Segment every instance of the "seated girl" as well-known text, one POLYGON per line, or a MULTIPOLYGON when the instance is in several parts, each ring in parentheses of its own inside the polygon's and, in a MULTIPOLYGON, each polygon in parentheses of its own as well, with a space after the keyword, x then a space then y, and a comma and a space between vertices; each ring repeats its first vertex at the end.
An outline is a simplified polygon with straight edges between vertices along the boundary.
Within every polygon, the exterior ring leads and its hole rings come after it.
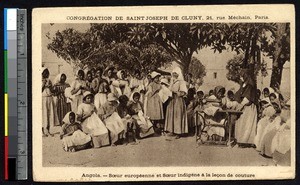
MULTIPOLYGON (((124 128, 124 133, 123 138, 124 136, 126 140, 126 136, 128 125, 129 124, 133 124, 135 122, 129 114, 129 110, 128 105, 129 98, 125 95, 121 95, 119 98, 119 104, 117 108, 118 115, 120 116, 123 122, 124 128)), ((135 127, 131 128, 135 131, 135 127)))
POLYGON ((227 93, 226 106, 227 109, 231 109, 236 110, 238 106, 238 102, 236 101, 235 100, 233 91, 229 90, 227 93))
POLYGON ((291 129, 291 122, 290 115, 291 117, 290 106, 290 102, 287 102, 282 109, 281 113, 280 115, 283 123, 277 131, 272 141, 271 151, 273 152, 273 160, 275 164, 275 165, 286 166, 290 166, 291 164, 291 140, 292 136, 291 129))
POLYGON ((273 160, 276 165, 285 166, 290 166, 291 164, 291 122, 289 118, 285 123, 280 126, 280 127, 277 131, 272 141, 271 150, 271 151, 273 154, 273 160))
POLYGON ((261 144, 262 136, 266 127, 273 118, 272 116, 275 114, 276 114, 276 112, 274 108, 271 104, 269 104, 266 102, 262 101, 261 104, 264 108, 263 112, 261 114, 261 118, 258 122, 257 127, 257 132, 254 139, 254 144, 256 145, 256 149, 257 151, 261 151, 261 144), (266 105, 267 103, 268 105, 268 106, 266 105))
POLYGON ((153 126, 149 118, 144 115, 142 107, 143 107, 142 103, 139 101, 140 97, 140 93, 136 92, 134 94, 133 92, 132 99, 129 101, 128 105, 129 111, 132 117, 137 123, 137 125, 139 133, 140 138, 143 138, 151 135, 155 133, 154 132, 153 126))
POLYGON ((124 130, 124 126, 123 122, 121 118, 117 112, 118 103, 117 98, 113 93, 109 93, 107 97, 107 102, 99 109, 101 109, 99 113, 98 113, 102 120, 104 120, 104 122, 106 126, 110 132, 111 146, 115 146, 117 143, 117 141, 121 141, 123 138, 124 130))
POLYGON ((83 103, 82 103, 78 106, 77 117, 78 115, 77 120, 81 122, 82 129, 84 133, 91 135, 92 139, 93 145, 96 149, 102 146, 109 145, 109 140, 108 131, 104 124, 98 116, 97 111, 93 103, 92 104, 94 95, 88 91, 86 91, 83 95, 83 103))
POLYGON ((282 123, 282 120, 280 116, 281 110, 281 108, 279 100, 278 99, 272 103, 273 106, 276 112, 273 116, 270 117, 270 120, 264 131, 262 135, 261 143, 260 144, 261 150, 260 154, 265 157, 272 157, 273 153, 271 149, 272 140, 280 127, 282 123))
MULTIPOLYGON (((207 100, 204 100, 204 103, 206 103, 203 108, 203 118, 206 119, 201 121, 203 122, 205 121, 207 126, 205 127, 203 131, 206 131, 209 137, 213 140, 218 140, 220 141, 224 139, 225 133, 224 124, 225 122, 224 115, 220 113, 218 113, 218 109, 219 110, 226 106, 226 99, 224 95, 225 93, 225 88, 221 86, 217 86, 214 91, 213 95, 209 96, 207 100)), ((201 125, 204 126, 204 124, 201 125)))
POLYGON ((68 112, 65 116, 62 121, 63 123, 61 130, 60 137, 62 139, 63 147, 65 151, 73 152, 84 149, 89 148, 91 145, 91 137, 83 132, 80 123, 76 122, 76 116, 74 112, 68 112))

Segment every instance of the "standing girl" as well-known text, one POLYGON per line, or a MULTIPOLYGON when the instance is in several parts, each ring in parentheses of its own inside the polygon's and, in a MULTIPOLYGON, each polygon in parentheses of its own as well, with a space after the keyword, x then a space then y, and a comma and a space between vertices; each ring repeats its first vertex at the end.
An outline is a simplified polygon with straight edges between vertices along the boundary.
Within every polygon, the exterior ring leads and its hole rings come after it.
POLYGON ((67 83, 66 82, 67 77, 66 76, 64 73, 61 73, 57 75, 54 81, 56 81, 53 83, 55 83, 53 88, 54 94, 57 98, 56 99, 56 106, 58 118, 60 125, 62 124, 62 121, 67 112, 71 111, 71 107, 70 103, 67 103, 67 99, 65 96, 65 89, 71 86, 67 83))
POLYGON ((170 89, 172 92, 172 98, 167 108, 166 118, 165 125, 165 131, 167 131, 171 133, 176 135, 176 139, 181 138, 179 137, 183 134, 188 133, 188 125, 186 107, 185 102, 183 96, 185 96, 187 92, 187 88, 180 68, 179 67, 175 67, 175 68, 172 72, 172 79, 170 87, 170 89))
POLYGON ((84 80, 84 75, 85 75, 83 70, 78 70, 77 74, 77 78, 75 80, 71 85, 71 89, 72 99, 71 107, 73 112, 77 112, 78 105, 79 106, 82 102, 83 98, 83 94, 86 90, 87 89, 86 84, 84 80))
POLYGON ((53 136, 53 134, 50 134, 50 127, 54 126, 58 121, 56 110, 54 106, 54 103, 51 90, 52 90, 52 83, 49 77, 50 74, 48 69, 47 68, 43 68, 42 71, 42 106, 43 120, 42 118, 43 124, 43 130, 42 128, 43 133, 43 137, 47 137, 48 135, 53 136))
POLYGON ((89 91, 93 94, 95 94, 96 93, 93 88, 93 78, 94 80, 93 75, 91 71, 88 71, 86 74, 86 88, 88 89, 85 89, 89 91))
POLYGON ((112 86, 112 82, 116 80, 114 71, 115 69, 114 67, 110 66, 109 66, 104 70, 103 74, 103 78, 108 82, 109 86, 110 92, 114 93, 115 89, 113 85, 112 86))
POLYGON ((160 79, 159 79, 161 75, 160 74, 156 72, 152 72, 151 75, 152 80, 153 80, 149 85, 148 90, 146 94, 147 98, 147 106, 146 110, 147 112, 146 114, 150 119, 153 122, 154 126, 155 127, 161 130, 163 130, 161 128, 163 125, 162 120, 164 119, 163 112, 163 108, 162 101, 159 95, 159 93, 162 88, 161 84, 160 83, 160 79))
POLYGON ((122 95, 127 95, 125 96, 130 97, 131 93, 128 80, 127 79, 127 75, 125 71, 123 70, 121 70, 117 72, 117 75, 118 79, 112 82, 113 87, 114 85, 114 89, 113 93, 114 93, 116 97, 120 97, 122 95))
POLYGON ((105 104, 107 100, 107 96, 110 90, 109 87, 108 81, 102 78, 102 70, 101 68, 97 68, 96 73, 96 77, 93 81, 94 87, 93 87, 95 92, 96 92, 94 103, 98 111, 104 104, 105 104))
POLYGON ((129 84, 132 94, 136 92, 140 93, 140 100, 143 104, 144 100, 145 88, 143 79, 142 78, 141 73, 138 69, 137 71, 136 69, 135 76, 133 76, 130 80, 130 84, 129 84))
POLYGON ((95 148, 98 148, 109 144, 109 140, 108 131, 104 124, 100 119, 96 113, 97 113, 97 111, 93 103, 92 104, 94 95, 88 91, 86 91, 83 95, 83 103, 82 103, 78 106, 78 110, 77 113, 78 119, 81 123, 83 132, 87 133, 87 134, 91 135, 93 144, 95 148))
POLYGON ((152 81, 151 76, 149 73, 146 77, 146 78, 143 79, 144 83, 145 90, 144 105, 144 112, 146 116, 147 113, 147 101, 148 103, 147 93, 149 89, 149 86, 152 81))

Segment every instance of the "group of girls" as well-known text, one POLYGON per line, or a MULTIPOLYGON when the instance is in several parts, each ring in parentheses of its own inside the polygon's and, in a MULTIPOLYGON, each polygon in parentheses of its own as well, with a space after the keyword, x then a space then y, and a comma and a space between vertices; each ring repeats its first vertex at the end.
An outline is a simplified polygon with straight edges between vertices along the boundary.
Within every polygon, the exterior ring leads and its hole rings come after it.
POLYGON ((65 74, 58 74, 53 85, 49 77, 50 73, 47 68, 43 68, 42 74, 43 116, 43 127, 42 132, 44 137, 53 136, 50 130, 51 126, 61 126, 62 130, 60 134, 66 151, 72 151, 90 146, 99 147, 109 145, 115 145, 126 139, 127 134, 133 129, 138 138, 143 138, 155 133, 162 134, 168 133, 168 136, 179 138, 184 134, 188 133, 188 127, 186 106, 184 97, 187 93, 187 87, 180 68, 176 67, 172 72, 171 80, 154 71, 144 79, 138 70, 130 79, 124 70, 118 71, 115 76, 113 67, 109 67, 103 71, 100 67, 89 71, 85 74, 84 70, 79 70, 76 74, 76 79, 69 85, 66 81, 67 78, 65 74))
POLYGON ((260 106, 259 115, 259 120, 257 126, 257 130, 254 142, 256 149, 261 155, 265 157, 272 158, 276 164, 283 165, 290 165, 291 147, 291 133, 290 110, 290 100, 285 101, 280 93, 276 93, 272 88, 264 88, 262 95, 262 99, 259 100, 259 108, 260 106))

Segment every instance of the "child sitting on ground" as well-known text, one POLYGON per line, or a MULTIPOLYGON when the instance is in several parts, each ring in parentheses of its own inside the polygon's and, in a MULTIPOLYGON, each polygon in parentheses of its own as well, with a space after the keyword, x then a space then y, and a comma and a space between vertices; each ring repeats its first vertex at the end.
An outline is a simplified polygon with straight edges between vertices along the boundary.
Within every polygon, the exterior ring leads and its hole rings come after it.
POLYGON ((124 125, 122 119, 119 115, 117 111, 118 104, 118 99, 113 93, 109 93, 107 97, 107 102, 100 108, 99 115, 104 122, 106 126, 110 132, 111 146, 114 146, 121 142, 122 142, 124 134, 124 125))
POLYGON ((61 140, 62 138, 63 148, 66 152, 73 152, 84 149, 89 148, 91 145, 91 137, 88 135, 82 132, 82 129, 80 124, 79 123, 74 120, 76 120, 76 116, 74 112, 70 112, 68 113, 67 113, 62 121, 63 121, 63 123, 60 134, 60 136, 61 140))
POLYGON ((130 113, 132 117, 137 123, 137 127, 139 131, 139 134, 140 138, 143 138, 151 135, 154 134, 153 126, 149 118, 145 116, 143 110, 143 106, 141 102, 139 101, 140 97, 140 93, 136 92, 135 93, 134 92, 130 101, 129 100, 128 106, 130 113))

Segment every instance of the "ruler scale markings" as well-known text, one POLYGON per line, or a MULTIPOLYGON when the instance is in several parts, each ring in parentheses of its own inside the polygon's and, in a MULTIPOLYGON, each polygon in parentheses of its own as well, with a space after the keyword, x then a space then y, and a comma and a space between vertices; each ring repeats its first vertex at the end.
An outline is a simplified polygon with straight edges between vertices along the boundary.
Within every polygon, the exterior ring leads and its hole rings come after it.
POLYGON ((17 54, 18 58, 17 63, 17 87, 18 85, 17 91, 18 99, 17 103, 18 107, 18 143, 17 172, 17 176, 18 180, 23 180, 27 179, 28 162, 27 143, 27 83, 27 44, 27 32, 26 34, 27 28, 27 20, 26 10, 19 9, 18 14, 17 21, 18 27, 17 32, 18 30, 17 38, 18 50, 17 54))

